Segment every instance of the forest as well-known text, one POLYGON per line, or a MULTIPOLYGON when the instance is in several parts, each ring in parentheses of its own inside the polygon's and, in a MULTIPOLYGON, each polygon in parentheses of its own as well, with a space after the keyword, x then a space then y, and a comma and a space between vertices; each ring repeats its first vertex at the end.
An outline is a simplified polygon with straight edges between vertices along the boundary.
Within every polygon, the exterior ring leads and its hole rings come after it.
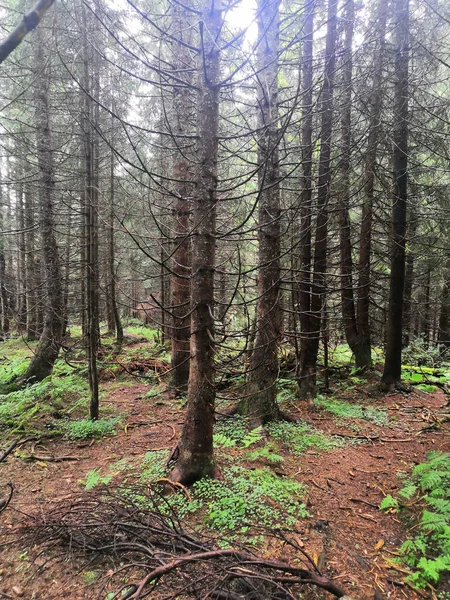
POLYGON ((138 600, 143 598, 220 600, 450 600, 450 3, 442 0, 4 0, 0 12, 0 599, 138 600))

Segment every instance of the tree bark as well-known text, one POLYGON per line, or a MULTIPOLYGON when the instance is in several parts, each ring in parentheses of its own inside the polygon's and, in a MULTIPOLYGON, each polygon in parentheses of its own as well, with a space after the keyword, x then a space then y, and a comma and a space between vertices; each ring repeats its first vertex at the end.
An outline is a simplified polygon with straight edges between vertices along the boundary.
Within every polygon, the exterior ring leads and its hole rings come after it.
POLYGON ((193 201, 193 231, 192 254, 191 299, 192 304, 190 352, 191 356, 187 412, 178 449, 178 462, 171 475, 172 480, 184 483, 190 483, 203 477, 214 476, 215 466, 213 447, 213 431, 215 398, 214 331, 214 280, 216 239, 217 168, 218 148, 219 93, 220 54, 219 43, 223 19, 220 8, 210 0, 202 0, 200 21, 201 55, 199 70, 197 109, 198 151, 197 156, 198 172, 196 178, 193 201))
POLYGON ((282 318, 280 302, 280 193, 278 107, 278 54, 279 32, 279 0, 259 0, 257 9, 258 31, 258 41, 257 68, 258 72, 257 103, 259 109, 258 138, 258 265, 258 296, 255 340, 248 372, 246 398, 241 405, 250 422, 250 426, 254 428, 279 418, 279 410, 276 400, 276 384, 279 368, 277 355, 281 332, 282 318))
POLYGON ((191 88, 193 83, 192 58, 191 51, 186 44, 192 45, 192 28, 188 11, 175 3, 172 9, 172 24, 173 34, 181 43, 173 42, 172 66, 178 79, 182 77, 186 81, 186 86, 174 85, 172 111, 173 121, 171 131, 176 148, 172 161, 173 178, 175 179, 174 192, 175 203, 173 215, 174 245, 172 256, 172 274, 171 278, 172 332, 171 340, 172 350, 172 385, 177 391, 181 391, 187 387, 190 367, 190 288, 191 260, 190 223, 191 201, 193 191, 192 152, 190 148, 191 141, 185 137, 192 133, 191 124, 194 108, 191 88))
POLYGON ((312 176, 313 154, 313 44, 315 1, 305 0, 304 11, 301 73, 302 81, 302 96, 301 161, 302 172, 301 176, 300 237, 299 303, 300 307, 299 318, 301 328, 300 355, 296 360, 296 378, 300 395, 306 397, 310 392, 305 389, 309 382, 314 380, 315 365, 308 364, 309 350, 312 338, 311 301, 312 218, 312 176))
POLYGON ((386 352, 382 383, 385 388, 392 389, 401 379, 402 335, 402 322, 405 269, 405 250, 406 230, 408 170, 408 122, 409 112, 408 108, 409 90, 408 78, 409 74, 409 0, 394 0, 394 11, 396 22, 395 39, 396 43, 395 64, 394 120, 393 143, 393 183, 392 206, 392 234, 389 306, 387 329, 386 352))
POLYGON ((35 88, 36 142, 40 183, 39 190, 39 214, 43 263, 45 271, 46 302, 44 314, 44 326, 35 354, 22 380, 33 383, 40 381, 51 374, 60 349, 63 331, 63 300, 60 257, 55 235, 54 202, 55 172, 48 96, 49 80, 44 70, 45 66, 44 48, 41 35, 38 29, 36 51, 36 71, 35 88))
POLYGON ((300 369, 300 394, 302 398, 310 398, 315 395, 316 379, 316 370, 321 328, 321 320, 323 303, 326 291, 327 249, 328 227, 328 205, 330 189, 331 175, 330 165, 333 118, 333 101, 335 70, 335 57, 337 10, 337 0, 329 0, 328 4, 324 78, 321 107, 321 127, 317 203, 317 216, 315 234, 315 243, 313 265, 313 272, 310 301, 309 330, 308 344, 303 346, 300 369))
POLYGON ((381 127, 381 116, 383 97, 383 63, 385 52, 385 43, 387 12, 387 0, 379 0, 378 6, 377 23, 378 36, 373 65, 373 77, 370 100, 369 130, 364 169, 364 197, 361 220, 358 275, 357 324, 361 352, 368 356, 371 354, 370 305, 371 283, 372 228, 373 224, 373 206, 376 175, 376 163, 381 127))

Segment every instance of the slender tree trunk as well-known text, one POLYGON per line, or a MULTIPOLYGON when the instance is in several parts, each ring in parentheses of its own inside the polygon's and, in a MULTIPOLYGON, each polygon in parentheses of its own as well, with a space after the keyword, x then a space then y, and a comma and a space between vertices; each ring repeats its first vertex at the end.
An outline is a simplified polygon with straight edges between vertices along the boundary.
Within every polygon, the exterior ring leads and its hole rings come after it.
POLYGON ((439 316, 438 337, 438 344, 447 350, 450 346, 450 268, 447 267, 445 275, 445 280, 442 291, 440 312, 439 316))
POLYGON ((301 176, 300 245, 299 304, 300 308, 299 317, 301 329, 300 350, 300 356, 296 358, 296 377, 300 395, 306 397, 309 393, 305 388, 310 381, 314 381, 315 364, 309 364, 310 350, 312 338, 311 295, 312 225, 312 195, 313 131, 313 44, 315 1, 305 0, 304 13, 302 55, 301 69, 302 85, 302 98, 301 159, 302 172, 301 176))
POLYGON ((25 185, 25 214, 26 236, 25 240, 26 254, 26 276, 27 286, 26 290, 27 298, 27 313, 26 334, 29 341, 38 339, 37 328, 37 322, 38 300, 37 296, 38 278, 37 269, 39 268, 38 257, 34 255, 35 244, 34 225, 34 204, 30 186, 27 182, 25 185))
POLYGON ((84 4, 82 10, 83 23, 85 32, 83 61, 84 65, 84 87, 85 91, 84 106, 84 133, 85 173, 85 201, 84 205, 85 213, 86 281, 86 324, 88 368, 90 391, 90 418, 94 420, 99 418, 99 395, 98 384, 97 355, 99 344, 98 263, 97 213, 98 207, 98 180, 96 170, 98 166, 97 151, 97 146, 93 129, 93 124, 96 116, 90 94, 97 92, 97 79, 96 60, 91 53, 92 49, 91 42, 88 38, 88 21, 84 4))
POLYGON ((362 211, 360 235, 358 291, 357 310, 357 323, 360 349, 363 354, 369 356, 371 351, 370 310, 372 237, 374 193, 376 176, 376 162, 381 126, 381 116, 383 97, 383 64, 385 53, 385 43, 387 12, 387 0, 378 0, 377 28, 378 37, 373 64, 373 77, 370 98, 369 132, 364 169, 364 198, 362 211))
POLYGON ((277 355, 281 331, 282 319, 280 301, 280 180, 278 146, 279 142, 278 119, 278 53, 279 31, 279 0, 258 0, 257 15, 260 42, 258 46, 257 65, 258 72, 257 103, 259 110, 258 162, 259 166, 258 177, 259 196, 258 201, 258 293, 256 335, 248 373, 246 398, 243 403, 244 410, 250 420, 251 427, 255 428, 279 417, 279 410, 276 400, 276 384, 279 368, 277 355))
POLYGON ((54 200, 55 172, 51 131, 48 93, 49 81, 44 71, 45 61, 43 43, 39 29, 36 35, 37 46, 36 51, 36 77, 35 82, 36 122, 36 140, 39 176, 39 215, 43 261, 45 273, 46 300, 43 329, 36 352, 22 380, 30 382, 39 381, 50 375, 60 350, 63 330, 63 301, 60 257, 55 235, 54 208, 54 200))
POLYGON ((223 23, 221 11, 217 4, 209 0, 202 0, 202 9, 200 29, 202 51, 199 72, 197 108, 198 120, 198 151, 197 158, 198 170, 193 200, 193 229, 191 295, 192 308, 191 325, 191 360, 188 390, 188 406, 180 442, 178 446, 178 462, 171 476, 172 480, 189 483, 203 477, 213 476, 215 471, 213 447, 213 433, 215 393, 214 336, 214 286, 217 185, 218 131, 219 108, 220 34, 223 23))
MULTIPOLYGON (((411 326, 412 304, 412 296, 414 277, 415 254, 409 246, 406 255, 405 280, 405 285, 403 311, 403 347, 407 347, 410 342, 411 326)), ((411 246, 411 242, 415 236, 417 225, 417 218, 415 214, 411 214, 409 219, 408 232, 408 240, 411 246)))
POLYGON ((186 82, 186 86, 175 85, 173 89, 173 101, 172 112, 173 116, 172 133, 177 147, 172 160, 173 176, 176 182, 174 188, 175 205, 174 210, 174 248, 172 256, 171 299, 173 320, 171 341, 172 347, 172 384, 175 390, 184 390, 188 384, 190 364, 190 284, 191 244, 189 235, 190 223, 191 199, 193 191, 192 176, 192 152, 189 147, 192 142, 185 137, 192 132, 193 112, 194 108, 191 88, 193 79, 191 50, 185 44, 192 44, 192 29, 188 11, 177 4, 173 4, 172 15, 173 33, 181 43, 174 43, 172 59, 173 68, 178 78, 183 77, 186 82))
POLYGON ((21 180, 23 176, 23 171, 20 161, 16 172, 16 176, 19 181, 17 188, 17 223, 19 231, 19 237, 18 260, 17 262, 18 270, 17 278, 18 292, 17 327, 19 333, 21 334, 26 330, 27 314, 27 298, 26 291, 27 287, 26 274, 26 268, 25 225, 24 200, 23 185, 21 180))
POLYGON ((394 12, 396 20, 395 89, 394 105, 393 158, 392 232, 391 265, 389 307, 387 331, 386 353, 382 383, 387 389, 392 389, 401 379, 402 335, 402 322, 405 269, 405 248, 407 207, 408 131, 408 110, 409 88, 408 84, 409 68, 409 0, 394 0, 394 12))
POLYGON ((310 334, 307 353, 303 352, 301 368, 301 384, 300 393, 303 398, 314 396, 316 383, 316 370, 321 328, 322 309, 326 291, 327 248, 328 228, 328 205, 330 190, 331 172, 330 168, 333 114, 333 101, 335 70, 335 58, 337 7, 337 0, 329 0, 328 4, 326 45, 325 56, 324 82, 322 91, 320 149, 318 181, 317 206, 318 213, 316 222, 313 276, 311 289, 310 334))
POLYGON ((357 368, 368 368, 371 364, 371 354, 370 349, 359 334, 356 318, 356 313, 353 284, 353 266, 351 236, 350 211, 351 185, 352 124, 351 120, 352 112, 353 40, 354 21, 355 17, 354 0, 347 0, 344 18, 344 31, 345 35, 344 48, 342 55, 342 89, 341 100, 342 104, 341 115, 341 179, 339 187, 339 220, 340 242, 341 290, 342 312, 345 336, 355 358, 355 364, 357 368))
MULTIPOLYGON (((0 298, 1 312, 0 333, 5 334, 9 333, 9 314, 8 297, 6 285, 6 271, 5 248, 5 239, 3 233, 4 225, 3 214, 4 216, 3 193, 3 189, 0 183, 0 298)), ((1 173, 0 178, 1 180, 1 173)))
POLYGON ((114 167, 114 153, 111 149, 110 164, 110 201, 109 212, 108 235, 108 259, 109 291, 108 295, 110 308, 112 312, 112 323, 110 324, 116 332, 116 342, 119 347, 123 344, 124 333, 116 298, 116 286, 117 282, 115 262, 115 247, 114 224, 114 210, 115 190, 114 167))

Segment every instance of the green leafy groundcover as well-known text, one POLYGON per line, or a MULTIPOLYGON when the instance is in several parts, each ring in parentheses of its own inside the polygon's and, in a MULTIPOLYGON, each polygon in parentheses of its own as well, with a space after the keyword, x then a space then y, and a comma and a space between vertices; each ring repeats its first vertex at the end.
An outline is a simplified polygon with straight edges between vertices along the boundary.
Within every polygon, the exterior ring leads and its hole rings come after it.
POLYGON ((381 509, 399 510, 404 508, 402 502, 411 500, 414 496, 419 499, 422 510, 420 514, 415 517, 415 522, 411 531, 415 532, 414 536, 404 542, 400 549, 402 556, 398 561, 409 567, 412 572, 407 578, 410 583, 419 588, 423 588, 430 584, 438 584, 442 579, 444 575, 450 573, 450 454, 439 452, 430 452, 426 458, 426 462, 418 465, 413 469, 411 478, 403 488, 398 492, 399 500, 389 495, 385 497, 380 506, 381 509))

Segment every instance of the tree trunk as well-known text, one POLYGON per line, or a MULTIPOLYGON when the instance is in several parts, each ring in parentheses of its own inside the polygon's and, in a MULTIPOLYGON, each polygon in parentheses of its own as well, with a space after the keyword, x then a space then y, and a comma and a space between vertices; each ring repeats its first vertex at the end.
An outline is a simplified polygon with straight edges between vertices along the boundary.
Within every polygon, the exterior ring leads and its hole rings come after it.
POLYGON ((45 272, 46 300, 43 329, 36 352, 22 380, 33 383, 41 380, 50 375, 59 353, 63 330, 63 300, 60 258, 55 235, 54 208, 54 199, 55 173, 49 109, 48 91, 49 83, 48 78, 43 70, 46 64, 41 33, 37 31, 35 95, 36 109, 36 141, 39 175, 40 180, 39 189, 39 214, 43 261, 45 272))
POLYGON ((258 208, 258 291, 256 335, 248 373, 246 397, 242 404, 243 410, 249 418, 251 427, 255 428, 279 417, 279 410, 276 400, 276 384, 279 368, 277 355, 281 331, 282 319, 280 301, 280 180, 278 146, 280 137, 278 126, 278 53, 279 31, 279 0, 259 0, 257 10, 259 37, 257 60, 258 79, 257 94, 257 104, 259 108, 258 139, 258 185, 259 189, 258 208))
POLYGON ((98 92, 98 84, 97 57, 92 55, 92 49, 91 42, 88 38, 88 26, 90 22, 87 18, 85 5, 82 5, 82 15, 85 34, 83 59, 84 73, 84 129, 85 185, 84 206, 85 214, 86 290, 86 325, 88 368, 90 391, 90 418, 94 420, 99 418, 99 394, 98 385, 97 354, 99 346, 99 304, 98 289, 99 285, 98 268, 98 184, 97 171, 98 167, 97 146, 93 124, 97 117, 91 96, 98 92))
POLYGON ((35 246, 34 223, 34 206, 32 192, 28 183, 25 183, 25 216, 26 236, 25 240, 26 254, 26 276, 27 286, 26 290, 27 298, 27 313, 26 334, 29 341, 38 339, 37 326, 38 298, 37 299, 38 276, 37 270, 39 269, 38 257, 34 255, 35 246))
POLYGON ((402 333, 402 320, 405 271, 405 240, 406 236, 408 145, 408 108, 409 88, 408 84, 409 68, 409 0, 394 0, 394 12, 396 20, 395 89, 394 103, 393 160, 392 230, 391 263, 389 307, 387 330, 386 353, 382 383, 386 389, 392 389, 401 379, 402 333))
POLYGON ((185 137, 192 133, 191 125, 194 107, 191 88, 193 83, 191 50, 184 44, 192 44, 192 30, 189 13, 178 4, 174 4, 172 11, 173 34, 181 43, 173 43, 172 65, 177 77, 183 76, 187 85, 180 87, 179 82, 174 86, 172 112, 173 119, 172 132, 176 149, 172 162, 173 176, 175 180, 174 191, 175 202, 173 219, 174 247, 172 258, 171 293, 172 316, 173 320, 171 341, 172 349, 172 385, 177 391, 181 391, 187 387, 190 367, 190 284, 191 244, 189 235, 190 225, 191 198, 193 193, 192 152, 190 148, 191 141, 185 137))
POLYGON ((361 352, 367 355, 371 355, 370 305, 371 283, 372 226, 373 222, 373 209, 376 162, 381 126, 381 116, 383 96, 383 68, 387 14, 387 0, 379 0, 378 6, 377 23, 378 36, 373 65, 373 78, 370 99, 371 104, 369 119, 369 130, 364 169, 364 198, 362 211, 360 235, 358 291, 357 310, 357 325, 361 352))
POLYGON ((360 336, 357 324, 353 284, 353 267, 351 237, 351 229, 349 213, 351 190, 351 160, 352 138, 351 126, 352 104, 353 39, 354 22, 355 14, 353 0, 347 0, 344 22, 345 41, 342 56, 342 82, 341 139, 341 179, 339 189, 339 220, 340 242, 341 290, 342 314, 345 334, 347 342, 355 356, 355 364, 357 368, 368 368, 371 364, 371 355, 370 346, 364 343, 364 339, 360 336))
POLYGON ((302 398, 312 397, 315 393, 317 357, 318 355, 321 327, 322 307, 326 291, 327 247, 328 229, 328 206, 331 176, 330 164, 331 158, 331 152, 335 66, 336 25, 337 19, 337 0, 329 0, 328 5, 324 77, 321 107, 321 128, 317 204, 317 217, 315 235, 314 261, 309 317, 310 321, 307 351, 303 348, 300 378, 301 385, 300 392, 302 398))
POLYGON ((0 185, 0 301, 1 311, 0 334, 7 334, 9 331, 9 312, 8 297, 6 283, 6 271, 5 248, 5 239, 3 234, 4 226, 4 222, 3 217, 4 213, 3 198, 3 192, 2 185, 0 185))
POLYGON ((171 475, 172 480, 184 483, 190 483, 200 478, 214 475, 215 467, 213 448, 213 433, 215 393, 214 336, 214 287, 217 180, 219 101, 219 85, 220 57, 219 42, 223 21, 221 11, 212 0, 202 0, 202 10, 200 26, 201 44, 202 49, 199 70, 197 109, 198 147, 197 159, 198 169, 193 199, 193 231, 192 254, 191 299, 192 304, 190 353, 191 357, 187 412, 178 449, 178 462, 171 475))
POLYGON ((438 343, 445 349, 450 348, 450 269, 447 267, 445 275, 445 282, 442 290, 440 314, 439 316, 438 343))
POLYGON ((311 298, 311 270, 312 248, 311 230, 312 222, 312 192, 313 136, 313 42, 315 1, 305 0, 304 12, 303 36, 301 69, 302 85, 302 121, 301 136, 302 172, 301 177, 300 220, 300 249, 299 304, 300 308, 299 319, 301 328, 300 355, 296 359, 296 377, 300 396, 306 397, 312 394, 312 390, 307 389, 309 384, 315 381, 315 365, 310 365, 308 361, 310 354, 310 347, 312 340, 311 298))
POLYGON ((121 346, 123 342, 124 333, 116 298, 116 282, 115 253, 114 218, 114 201, 115 191, 114 168, 114 151, 111 149, 110 164, 110 202, 109 211, 108 234, 108 300, 109 310, 113 314, 108 314, 108 330, 116 332, 116 345, 121 346))

